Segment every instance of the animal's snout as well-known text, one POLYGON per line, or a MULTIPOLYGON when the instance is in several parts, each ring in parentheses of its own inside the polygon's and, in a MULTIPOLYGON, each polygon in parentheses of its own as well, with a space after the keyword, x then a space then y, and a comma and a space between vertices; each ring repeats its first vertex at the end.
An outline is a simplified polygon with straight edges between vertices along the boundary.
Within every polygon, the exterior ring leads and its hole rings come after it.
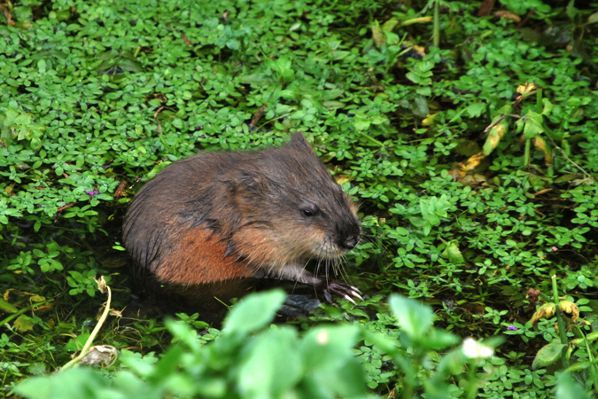
POLYGON ((356 235, 350 235, 344 239, 341 243, 341 247, 348 250, 353 249, 357 244, 359 240, 359 236, 355 234, 356 235))
POLYGON ((337 228, 337 245, 341 248, 346 250, 350 250, 354 248, 358 244, 360 236, 360 229, 359 224, 355 223, 351 223, 337 228))

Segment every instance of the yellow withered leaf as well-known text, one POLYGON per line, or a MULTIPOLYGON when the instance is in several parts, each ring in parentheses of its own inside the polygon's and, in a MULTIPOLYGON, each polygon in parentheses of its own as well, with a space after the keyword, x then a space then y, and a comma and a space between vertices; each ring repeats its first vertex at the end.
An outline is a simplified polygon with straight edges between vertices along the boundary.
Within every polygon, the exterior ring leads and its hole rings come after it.
POLYGON ((425 16, 421 17, 418 17, 405 20, 401 22, 401 26, 403 27, 408 26, 415 24, 429 23, 433 21, 433 17, 431 16, 425 16))
POLYGON ((464 162, 459 164, 461 170, 465 172, 468 172, 476 168, 485 157, 484 153, 482 151, 471 156, 464 162))
POLYGON ((552 164, 553 158, 552 151, 550 147, 542 137, 538 136, 536 136, 533 140, 534 147, 539 150, 544 154, 544 160, 546 165, 548 165, 552 164))
POLYGON ((336 180, 337 184, 341 185, 343 184, 351 181, 351 178, 348 176, 344 175, 340 175, 336 177, 336 180))
POLYGON ((433 113, 435 114, 428 114, 422 121, 422 126, 430 126, 433 124, 436 117, 437 113, 433 113))
POLYGON ((508 123, 505 118, 490 128, 488 135, 485 142, 483 146, 483 152, 485 156, 491 154, 496 148, 506 133, 508 128, 508 123))
POLYGON ((539 320, 543 318, 547 319, 551 318, 554 314, 556 310, 556 306, 554 303, 550 302, 546 303, 536 310, 536 311, 533 315, 530 321, 531 321, 532 325, 539 321, 539 320))
POLYGON ((531 94, 535 91, 537 87, 534 83, 527 82, 522 85, 519 85, 516 90, 517 93, 523 96, 527 96, 531 94))
POLYGON ((576 321, 579 317, 579 309, 576 304, 570 301, 564 300, 559 302, 559 309, 563 312, 571 316, 572 321, 576 321))
POLYGON ((426 48, 422 46, 417 45, 413 45, 412 48, 412 50, 416 52, 419 56, 424 57, 426 54, 426 48))

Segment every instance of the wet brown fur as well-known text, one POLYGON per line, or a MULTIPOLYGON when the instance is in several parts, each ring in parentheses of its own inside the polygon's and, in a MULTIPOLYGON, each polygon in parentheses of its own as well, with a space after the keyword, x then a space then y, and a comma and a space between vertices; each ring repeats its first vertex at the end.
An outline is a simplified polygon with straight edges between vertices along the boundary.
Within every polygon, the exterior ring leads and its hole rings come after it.
POLYGON ((353 205, 339 187, 301 135, 297 134, 283 147, 251 152, 227 152, 205 153, 173 163, 142 187, 128 210, 123 227, 123 241, 138 267, 148 271, 162 282, 183 285, 193 285, 258 276, 262 274, 277 276, 290 264, 304 264, 311 258, 336 258, 345 251, 337 244, 351 236, 359 236, 359 226, 353 205), (316 206, 321 211, 317 217, 307 218, 300 211, 307 206, 316 206))
POLYGON ((179 242, 168 255, 164 256, 160 266, 156 272, 156 277, 161 281, 177 284, 187 284, 191 285, 235 279, 252 277, 253 273, 246 263, 238 260, 231 256, 225 256, 226 244, 211 231, 202 227, 192 228, 181 234, 179 242))

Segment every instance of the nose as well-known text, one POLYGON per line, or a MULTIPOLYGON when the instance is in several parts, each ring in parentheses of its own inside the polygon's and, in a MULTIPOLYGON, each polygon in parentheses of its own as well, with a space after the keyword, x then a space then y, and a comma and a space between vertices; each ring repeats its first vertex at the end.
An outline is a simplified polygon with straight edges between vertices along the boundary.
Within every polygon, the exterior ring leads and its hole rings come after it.
POLYGON ((359 238, 359 236, 357 235, 351 235, 347 237, 346 237, 344 241, 341 243, 342 247, 348 250, 352 249, 357 245, 359 238))

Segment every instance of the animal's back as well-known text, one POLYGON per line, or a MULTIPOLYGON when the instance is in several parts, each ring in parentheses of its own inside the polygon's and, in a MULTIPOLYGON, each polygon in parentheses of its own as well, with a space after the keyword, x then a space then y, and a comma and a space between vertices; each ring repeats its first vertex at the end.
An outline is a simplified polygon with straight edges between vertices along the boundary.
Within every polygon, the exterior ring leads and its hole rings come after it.
POLYGON ((227 244, 213 229, 215 222, 210 216, 217 197, 227 195, 217 183, 231 166, 241 161, 239 154, 209 153, 202 153, 188 159, 171 164, 154 178, 144 185, 135 197, 126 215, 123 227, 123 240, 138 267, 146 268, 163 282, 190 285, 251 276, 247 266, 240 263, 233 256, 226 256, 227 244))

